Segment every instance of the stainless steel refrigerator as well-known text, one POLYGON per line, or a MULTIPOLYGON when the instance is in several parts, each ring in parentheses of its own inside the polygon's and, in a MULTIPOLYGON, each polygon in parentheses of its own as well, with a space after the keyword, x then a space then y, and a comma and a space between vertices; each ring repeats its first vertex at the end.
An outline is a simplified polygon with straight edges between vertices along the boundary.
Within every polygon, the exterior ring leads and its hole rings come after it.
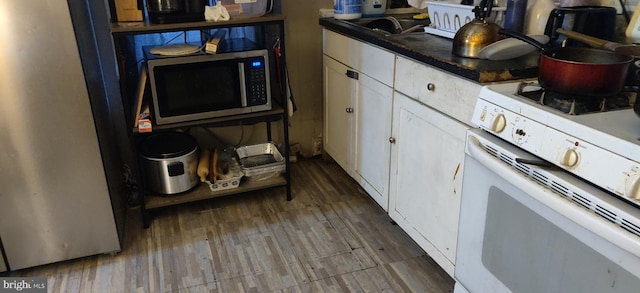
POLYGON ((126 140, 124 120, 118 86, 115 56, 109 30, 108 5, 103 1, 23 0, 0 0, 0 252, 0 271, 14 270, 86 256, 120 251, 123 233, 126 189, 122 179, 123 162, 126 158, 123 145, 126 140))

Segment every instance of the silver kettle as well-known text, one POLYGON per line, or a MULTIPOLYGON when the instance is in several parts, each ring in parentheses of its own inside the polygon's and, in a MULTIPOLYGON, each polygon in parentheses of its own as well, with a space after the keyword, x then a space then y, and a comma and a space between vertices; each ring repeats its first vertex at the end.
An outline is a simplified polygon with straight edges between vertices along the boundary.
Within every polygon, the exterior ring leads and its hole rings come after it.
POLYGON ((486 20, 490 15, 493 4, 493 0, 482 0, 473 10, 475 14, 475 19, 461 27, 456 33, 453 40, 453 46, 452 50, 453 54, 464 57, 478 58, 478 52, 486 46, 499 40, 500 36, 499 31, 501 27, 492 22, 486 20))

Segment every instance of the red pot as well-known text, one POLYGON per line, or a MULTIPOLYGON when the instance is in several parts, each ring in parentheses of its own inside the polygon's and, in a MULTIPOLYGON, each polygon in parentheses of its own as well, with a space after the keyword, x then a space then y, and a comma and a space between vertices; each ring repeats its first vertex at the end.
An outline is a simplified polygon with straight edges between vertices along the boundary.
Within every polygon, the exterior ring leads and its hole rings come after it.
POLYGON ((621 91, 626 79, 629 67, 635 58, 631 56, 619 54, 611 51, 599 49, 576 47, 547 48, 542 44, 527 36, 516 32, 500 29, 499 33, 522 40, 538 48, 541 52, 538 78, 540 83, 544 88, 562 93, 590 96, 599 96, 615 94, 621 91))
POLYGON ((630 64, 634 61, 633 57, 605 50, 588 48, 570 47, 544 49, 540 57, 538 80, 544 88, 562 93, 592 96, 598 96, 611 95, 620 92, 625 82, 630 64))

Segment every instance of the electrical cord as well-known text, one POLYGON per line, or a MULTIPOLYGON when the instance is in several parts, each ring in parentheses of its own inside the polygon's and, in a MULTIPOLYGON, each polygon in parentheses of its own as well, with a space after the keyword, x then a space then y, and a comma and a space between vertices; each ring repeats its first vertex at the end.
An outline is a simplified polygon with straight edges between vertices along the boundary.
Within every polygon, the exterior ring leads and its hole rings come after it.
POLYGON ((241 130, 241 132, 240 137, 238 141, 234 146, 234 148, 238 148, 241 144, 244 139, 245 131, 245 127, 241 121, 239 126, 241 130))

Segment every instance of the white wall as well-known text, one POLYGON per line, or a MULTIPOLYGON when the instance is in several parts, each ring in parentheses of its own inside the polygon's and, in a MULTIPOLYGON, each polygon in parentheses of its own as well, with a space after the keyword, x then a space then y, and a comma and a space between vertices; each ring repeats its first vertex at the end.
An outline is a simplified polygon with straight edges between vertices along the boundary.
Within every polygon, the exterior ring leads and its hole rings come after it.
POLYGON ((333 0, 309 0, 305 1, 295 0, 281 0, 283 13, 286 18, 286 24, 285 41, 288 67, 293 95, 297 106, 297 111, 290 120, 289 134, 291 143, 300 143, 302 148, 302 154, 308 157, 311 153, 311 143, 313 138, 322 134, 322 48, 321 27, 318 23, 320 8, 333 8, 333 0))

